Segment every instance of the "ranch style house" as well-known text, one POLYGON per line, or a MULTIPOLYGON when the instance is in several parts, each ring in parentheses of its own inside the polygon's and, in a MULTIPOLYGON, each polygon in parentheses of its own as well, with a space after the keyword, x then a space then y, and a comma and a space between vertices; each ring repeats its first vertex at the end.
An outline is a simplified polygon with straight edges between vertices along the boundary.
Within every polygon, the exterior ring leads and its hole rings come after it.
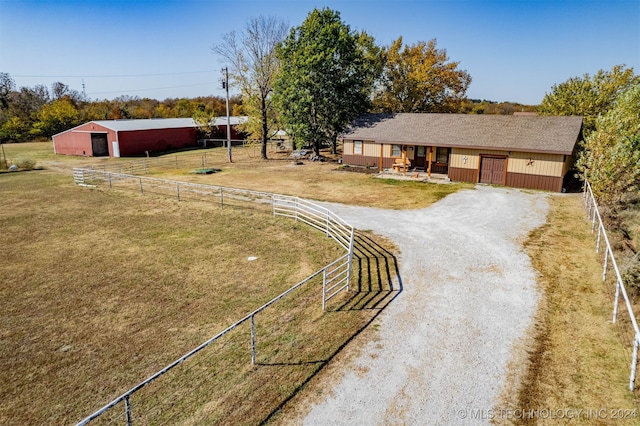
POLYGON ((581 135, 582 116, 490 115, 423 113, 397 113, 393 114, 367 114, 354 121, 342 135, 344 145, 342 162, 347 165, 376 167, 380 170, 393 169, 399 173, 422 172, 445 175, 452 181, 478 183, 496 184, 519 188, 536 189, 561 192, 563 188, 563 181, 573 164, 575 146, 581 135))

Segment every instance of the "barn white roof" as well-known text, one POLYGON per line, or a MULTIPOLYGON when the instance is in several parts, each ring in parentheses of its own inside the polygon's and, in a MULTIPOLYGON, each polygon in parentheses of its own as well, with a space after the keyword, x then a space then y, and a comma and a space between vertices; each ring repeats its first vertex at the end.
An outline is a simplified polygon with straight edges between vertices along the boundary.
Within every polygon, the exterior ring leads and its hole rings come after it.
MULTIPOLYGON (((94 123, 101 126, 114 131, 135 131, 161 129, 198 127, 193 118, 156 118, 152 119, 134 119, 112 120, 96 120, 88 122, 52 136, 55 137, 67 132, 74 132, 90 123, 94 123)), ((247 121, 249 117, 243 116, 231 116, 229 120, 231 126, 243 123, 247 121)), ((211 125, 219 126, 223 126, 227 124, 227 117, 215 117, 211 125)))
MULTIPOLYGON (((163 119, 141 119, 119 120, 96 120, 92 122, 115 131, 130 131, 173 128, 177 128, 198 127, 193 118, 165 118, 163 119)), ((231 125, 236 125, 246 121, 247 117, 232 116, 229 121, 231 125)), ((213 124, 217 126, 227 125, 227 117, 215 117, 213 124)))
POLYGON ((148 130, 155 129, 176 128, 195 127, 196 125, 192 118, 169 118, 165 119, 142 119, 120 120, 94 120, 93 122, 99 125, 115 131, 125 131, 148 130))

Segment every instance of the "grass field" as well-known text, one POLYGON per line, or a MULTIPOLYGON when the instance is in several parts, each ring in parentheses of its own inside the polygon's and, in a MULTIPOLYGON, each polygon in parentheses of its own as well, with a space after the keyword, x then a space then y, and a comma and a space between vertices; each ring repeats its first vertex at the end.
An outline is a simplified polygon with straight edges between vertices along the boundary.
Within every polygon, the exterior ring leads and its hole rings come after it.
MULTIPOLYGON (((0 295, 3 301, 0 354, 0 424, 49 424, 74 423, 342 253, 335 243, 307 227, 248 208, 219 209, 214 203, 191 201, 185 202, 124 191, 74 187, 70 174, 71 167, 96 163, 125 163, 131 159, 99 159, 53 156, 50 143, 5 145, 7 158, 34 158, 44 171, 1 174, 0 243, 0 295), (249 264, 247 256, 258 256, 258 260, 249 264)), ((241 425, 268 422, 291 398, 294 402, 331 382, 323 367, 385 307, 394 294, 390 277, 367 273, 374 264, 396 267, 392 244, 370 235, 360 234, 358 256, 355 290, 332 303, 331 311, 323 315, 319 310, 319 290, 313 284, 258 319, 258 366, 250 367, 246 326, 183 367, 182 373, 163 379, 163 385, 145 388, 133 411, 150 413, 141 423, 211 424, 219 420, 241 425)), ((548 223, 532 234, 527 246, 544 292, 523 387, 504 402, 516 408, 637 408, 636 396, 626 390, 630 363, 625 333, 610 323, 613 286, 602 284, 600 264, 594 249, 594 239, 577 196, 552 196, 548 223)), ((254 148, 234 148, 234 164, 226 163, 226 150, 207 150, 207 166, 223 169, 219 174, 196 175, 189 169, 151 170, 149 176, 296 195, 312 199, 399 209, 424 207, 470 184, 435 184, 374 178, 366 174, 339 171, 337 163, 310 163, 295 166, 288 158, 260 161, 254 148)), ((170 155, 199 157, 201 150, 170 155)), ((287 416, 275 418, 278 423, 287 423, 287 416)), ((601 424, 621 424, 605 418, 601 424)))
MULTIPOLYGON (((77 421, 340 255, 344 251, 324 235, 305 226, 252 209, 221 209, 206 203, 180 203, 174 200, 76 187, 68 175, 44 171, 0 175, 4 206, 0 214, 2 243, 0 247, 3 312, 0 354, 1 424, 65 424, 77 421), (255 262, 247 262, 248 256, 258 256, 255 262)), ((274 364, 264 368, 250 369, 247 340, 237 347, 227 345, 237 357, 222 351, 218 359, 240 359, 240 374, 254 376, 252 381, 221 380, 233 384, 233 389, 209 399, 220 405, 208 414, 212 419, 229 416, 236 423, 252 424, 265 418, 371 318, 372 312, 357 308, 322 316, 317 283, 259 319, 260 342, 259 362, 274 364), (305 345, 304 331, 319 341, 320 345, 305 345), (260 402, 253 405, 236 403, 248 395, 260 402), (297 313, 294 306, 310 307, 297 313)))
MULTIPOLYGON (((618 324, 611 323, 615 285, 612 281, 602 282, 602 269, 600 257, 595 252, 595 237, 591 232, 591 223, 586 220, 581 195, 550 196, 551 209, 547 224, 532 233, 526 246, 534 267, 540 272, 539 283, 543 291, 543 297, 539 307, 533 343, 530 353, 530 365, 520 391, 512 395, 518 400, 511 401, 512 407, 523 409, 582 409, 585 413, 578 423, 601 424, 640 424, 640 410, 636 394, 628 391, 631 355, 628 339, 630 327, 626 311, 622 305, 618 324), (587 410, 599 410, 600 417, 587 417, 587 410), (629 417, 620 419, 614 417, 618 409, 629 417)), ((514 424, 557 424, 559 419, 514 419, 514 424)))
MULTIPOLYGON (((226 149, 220 148, 188 151, 164 156, 170 158, 176 156, 193 158, 192 167, 176 169, 167 168, 157 169, 150 169, 148 175, 154 177, 179 180, 299 196, 309 199, 346 203, 358 205, 398 209, 426 207, 453 192, 474 187, 469 184, 437 184, 389 179, 377 179, 368 174, 340 171, 337 162, 314 162, 304 161, 304 165, 294 165, 286 154, 270 152, 269 156, 273 160, 265 161, 259 159, 259 150, 252 146, 233 148, 234 164, 228 164, 226 149), (206 167, 220 168, 222 172, 208 175, 197 175, 192 172, 199 166, 201 156, 206 155, 206 167)), ((25 143, 4 145, 8 158, 28 157, 36 160, 37 164, 46 168, 64 171, 77 166, 127 163, 130 159, 88 158, 52 155, 51 143, 25 143)), ((326 151, 327 157, 332 158, 326 151)))

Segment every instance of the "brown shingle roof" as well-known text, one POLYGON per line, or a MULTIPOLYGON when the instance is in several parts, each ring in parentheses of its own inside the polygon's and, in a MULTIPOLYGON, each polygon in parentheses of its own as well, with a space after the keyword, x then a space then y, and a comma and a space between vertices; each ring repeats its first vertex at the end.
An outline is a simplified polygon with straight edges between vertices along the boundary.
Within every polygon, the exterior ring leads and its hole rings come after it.
POLYGON ((570 155, 579 136, 582 124, 582 116, 528 116, 416 113, 399 113, 397 114, 367 114, 354 121, 343 134, 344 138, 350 139, 374 141, 378 143, 385 143, 500 150, 553 153, 570 155))

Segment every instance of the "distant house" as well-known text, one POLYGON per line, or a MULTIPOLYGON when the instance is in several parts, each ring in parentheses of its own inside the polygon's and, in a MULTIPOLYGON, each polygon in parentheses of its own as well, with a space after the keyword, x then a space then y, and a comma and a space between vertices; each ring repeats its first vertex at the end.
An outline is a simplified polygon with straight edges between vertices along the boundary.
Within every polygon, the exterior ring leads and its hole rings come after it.
MULTIPOLYGON (((166 119, 103 120, 91 121, 55 135, 52 137, 55 154, 69 155, 117 157, 143 155, 147 152, 159 152, 198 146, 198 127, 192 118, 170 118, 166 119)), ((216 119, 214 123, 214 132, 216 137, 226 138, 226 117, 216 119)), ((242 138, 236 127, 240 122, 246 121, 246 117, 230 117, 231 133, 231 140, 242 138)))
POLYGON ((496 184, 514 187, 559 191, 563 189, 563 179, 572 164, 575 144, 580 136, 582 125, 582 117, 572 116, 532 116, 408 113, 392 114, 368 114, 357 119, 342 135, 344 141, 343 164, 374 167, 405 172, 412 170, 443 174, 453 181, 496 184))

